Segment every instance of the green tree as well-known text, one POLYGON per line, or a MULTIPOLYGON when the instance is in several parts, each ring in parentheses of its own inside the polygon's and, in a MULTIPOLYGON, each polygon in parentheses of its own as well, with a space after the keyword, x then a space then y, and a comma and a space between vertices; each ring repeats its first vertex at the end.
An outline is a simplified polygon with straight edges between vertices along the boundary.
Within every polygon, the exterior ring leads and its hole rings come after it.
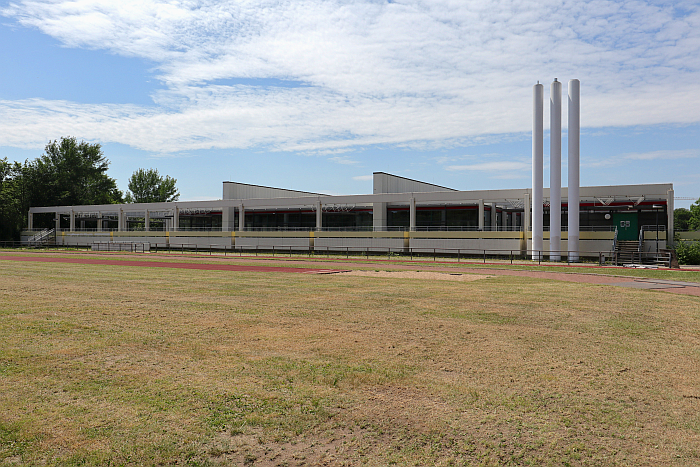
POLYGON ((21 218, 18 202, 15 191, 15 174, 14 165, 5 158, 0 160, 0 240, 9 240, 14 238, 20 226, 21 218))
POLYGON ((26 171, 27 163, 23 165, 17 162, 9 163, 6 157, 0 161, 0 240, 18 240, 21 229, 26 227, 26 222, 27 212, 30 206, 27 185, 24 175, 26 171))
POLYGON ((685 231, 689 229, 688 224, 691 216, 691 212, 685 208, 678 208, 674 210, 674 231, 685 231))
POLYGON ((109 204, 122 202, 122 192, 117 188, 116 181, 106 174, 110 162, 104 157, 100 144, 90 144, 84 141, 78 142, 75 136, 49 142, 45 148, 44 154, 34 161, 25 164, 24 176, 29 190, 29 198, 32 206, 109 204))
MULTIPOLYGON (((20 231, 27 226, 27 214, 30 206, 45 206, 107 204, 122 202, 122 192, 117 189, 116 181, 105 174, 110 163, 104 156, 100 144, 90 144, 72 137, 67 137, 47 143, 44 153, 38 159, 11 163, 5 158, 0 160, 0 238, 4 240, 19 240, 20 231)), ((47 227, 52 224, 51 219, 35 215, 34 222, 35 227, 47 227)))
POLYGON ((125 201, 129 203, 173 202, 178 200, 180 195, 176 187, 177 180, 168 176, 162 177, 159 173, 157 169, 137 169, 129 179, 128 186, 128 190, 126 194, 125 201))
POLYGON ((691 205, 689 210, 690 216, 688 222, 688 230, 700 230, 700 198, 696 202, 691 205))

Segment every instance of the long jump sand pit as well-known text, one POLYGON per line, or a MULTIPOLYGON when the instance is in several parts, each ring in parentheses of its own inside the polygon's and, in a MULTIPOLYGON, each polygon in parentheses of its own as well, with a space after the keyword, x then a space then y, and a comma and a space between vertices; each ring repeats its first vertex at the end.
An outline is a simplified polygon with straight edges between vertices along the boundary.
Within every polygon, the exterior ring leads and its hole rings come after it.
POLYGON ((493 276, 478 274, 468 274, 444 272, 420 271, 381 271, 354 270, 350 271, 340 271, 336 274, 344 276, 357 276, 382 278, 405 279, 430 280, 456 281, 463 282, 468 282, 488 278, 493 276))

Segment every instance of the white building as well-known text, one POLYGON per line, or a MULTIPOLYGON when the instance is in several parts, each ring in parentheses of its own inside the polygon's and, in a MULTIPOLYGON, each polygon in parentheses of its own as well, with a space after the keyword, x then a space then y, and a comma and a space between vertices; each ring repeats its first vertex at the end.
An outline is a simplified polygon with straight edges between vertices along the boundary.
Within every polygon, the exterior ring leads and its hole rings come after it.
MULTIPOLYGON (((23 242, 38 239, 37 231, 54 228, 58 245, 88 245, 100 242, 137 242, 162 247, 237 248, 339 250, 394 250, 470 254, 486 250, 491 253, 532 255, 532 189, 461 191, 384 173, 378 171, 374 176, 373 194, 334 196, 224 181, 222 200, 162 203, 40 207, 30 208, 28 231, 23 233, 23 242)), ((578 252, 583 256, 593 256, 613 250, 615 240, 641 241, 642 247, 647 252, 666 247, 666 238, 673 239, 673 184, 632 185, 580 187, 579 213, 580 235, 578 252)), ((567 257, 567 188, 561 188, 561 229, 560 252, 550 250, 548 230, 544 229, 542 252, 544 256, 567 257)), ((549 188, 542 192, 543 226, 549 226, 549 188)))

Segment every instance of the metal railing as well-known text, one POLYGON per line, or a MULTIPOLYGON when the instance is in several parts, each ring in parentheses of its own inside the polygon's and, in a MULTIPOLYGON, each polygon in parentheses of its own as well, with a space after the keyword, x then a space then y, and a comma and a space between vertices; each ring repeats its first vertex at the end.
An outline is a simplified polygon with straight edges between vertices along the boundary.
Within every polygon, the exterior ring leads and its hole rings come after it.
MULTIPOLYGON (((497 226, 485 225, 481 228, 474 226, 416 226, 413 230, 406 226, 387 226, 383 227, 363 226, 326 227, 318 228, 310 226, 304 227, 266 227, 246 226, 242 231, 251 232, 302 232, 317 231, 340 232, 404 232, 409 231, 428 232, 519 232, 523 230, 523 226, 497 226)), ((149 227, 149 231, 159 232, 164 231, 203 232, 222 232, 222 226, 210 227, 180 227, 176 230, 168 229, 162 225, 149 227)), ((100 232, 120 231, 116 227, 109 228, 105 227, 100 230, 96 228, 81 228, 75 227, 72 231, 68 228, 60 228, 56 231, 75 232, 100 232)), ((614 232, 615 226, 581 226, 579 230, 583 232, 614 232)), ((121 231, 128 232, 144 232, 146 228, 140 225, 136 227, 127 226, 121 231)), ((543 226, 543 231, 549 231, 549 226, 543 226)), ((562 226, 562 232, 567 232, 567 226, 562 226)), ((528 231, 532 231, 531 225, 528 231)), ((239 232, 239 229, 232 229, 239 232)), ((24 230, 28 232, 33 230, 24 230)))
POLYGON ((645 252, 641 251, 631 252, 609 251, 611 252, 599 252, 599 265, 610 265, 630 267, 650 267, 661 266, 670 268, 673 254, 669 251, 657 252, 645 252))
POLYGON ((34 247, 42 246, 50 243, 55 242, 55 229, 43 229, 31 237, 26 242, 27 246, 34 247))
POLYGON ((182 253, 237 255, 268 255, 272 256, 285 255, 292 256, 296 255, 315 256, 335 256, 376 258, 385 256, 389 259, 401 260, 430 257, 434 260, 438 258, 451 258, 458 262, 469 259, 478 259, 484 262, 489 259, 509 260, 511 264, 515 260, 531 260, 540 263, 547 262, 555 252, 560 258, 557 262, 573 263, 578 262, 568 258, 587 258, 592 261, 599 257, 599 252, 572 252, 562 251, 556 252, 513 249, 483 249, 424 247, 383 247, 337 246, 263 245, 241 245, 231 246, 216 244, 205 246, 192 243, 151 243, 150 252, 182 253))
POLYGON ((91 246, 91 251, 117 251, 138 253, 139 252, 144 253, 150 250, 150 242, 93 242, 91 246))
MULTIPOLYGON (((616 251, 580 252, 504 249, 482 249, 410 247, 371 247, 276 245, 267 246, 257 245, 239 245, 235 246, 212 244, 204 246, 193 243, 110 242, 91 242, 85 244, 63 245, 45 245, 37 247, 49 250, 75 250, 116 251, 137 253, 198 254, 227 256, 232 255, 269 255, 273 257, 281 255, 314 257, 319 256, 360 257, 401 261, 430 258, 434 261, 438 259, 471 262, 476 260, 485 263, 489 260, 508 261, 512 264, 516 260, 538 263, 560 263, 596 262, 602 266, 611 265, 631 267, 670 267, 673 254, 667 251, 659 253, 634 252, 628 256, 616 251), (549 261, 553 255, 561 257, 558 261, 549 261), (569 255, 577 260, 569 261, 569 255)), ((27 245, 17 241, 1 241, 0 248, 26 248, 27 245)))
MULTIPOLYGON (((592 226, 580 226, 578 231, 593 232, 612 232, 616 227, 612 225, 594 225, 592 226)), ((564 232, 568 231, 568 226, 561 226, 561 231, 564 232)), ((549 231, 549 225, 543 225, 543 231, 549 231)), ((532 231, 532 225, 529 226, 529 231, 532 231)))

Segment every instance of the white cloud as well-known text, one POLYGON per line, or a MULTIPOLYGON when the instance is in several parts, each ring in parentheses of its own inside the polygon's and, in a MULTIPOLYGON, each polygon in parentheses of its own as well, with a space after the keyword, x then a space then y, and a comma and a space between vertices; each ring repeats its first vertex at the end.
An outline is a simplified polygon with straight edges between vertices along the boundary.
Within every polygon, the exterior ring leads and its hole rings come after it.
POLYGON ((336 163, 343 165, 352 165, 359 164, 359 161, 350 159, 348 157, 336 156, 335 157, 331 157, 330 160, 336 163))
POLYGON ((588 167, 612 167, 627 164, 631 161, 644 161, 667 160, 700 158, 700 149, 686 149, 682 150, 663 150, 640 153, 626 153, 616 157, 612 157, 601 160, 592 160, 581 164, 588 167))
POLYGON ((360 181, 372 181, 373 179, 373 175, 364 175, 360 176, 356 176, 352 177, 353 180, 360 181))
POLYGON ((531 164, 517 161, 495 161, 493 162, 489 162, 466 165, 458 165, 448 166, 446 170, 453 171, 474 171, 497 172, 504 172, 508 171, 521 172, 531 170, 531 164))
POLYGON ((700 149, 687 149, 685 150, 664 150, 641 153, 628 153, 623 155, 624 158, 628 160, 643 160, 647 161, 652 160, 666 160, 673 159, 696 158, 700 156, 700 149))
POLYGON ((89 105, 37 99, 0 102, 0 140, 4 145, 40 147, 50 138, 67 134, 95 140, 124 143, 140 149, 164 153, 199 149, 265 147, 275 150, 318 152, 330 155, 354 147, 376 144, 422 147, 467 144, 489 137, 530 131, 531 85, 538 80, 581 78, 582 127, 597 127, 700 122, 700 7, 693 1, 682 6, 638 0, 512 2, 507 0, 429 1, 415 0, 393 3, 304 0, 201 0, 197 2, 156 0, 17 0, 1 11, 3 15, 58 39, 66 46, 88 48, 152 61, 166 90, 153 95, 156 107, 128 105, 89 105), (253 78, 305 83, 302 87, 223 85, 217 80, 253 78))

